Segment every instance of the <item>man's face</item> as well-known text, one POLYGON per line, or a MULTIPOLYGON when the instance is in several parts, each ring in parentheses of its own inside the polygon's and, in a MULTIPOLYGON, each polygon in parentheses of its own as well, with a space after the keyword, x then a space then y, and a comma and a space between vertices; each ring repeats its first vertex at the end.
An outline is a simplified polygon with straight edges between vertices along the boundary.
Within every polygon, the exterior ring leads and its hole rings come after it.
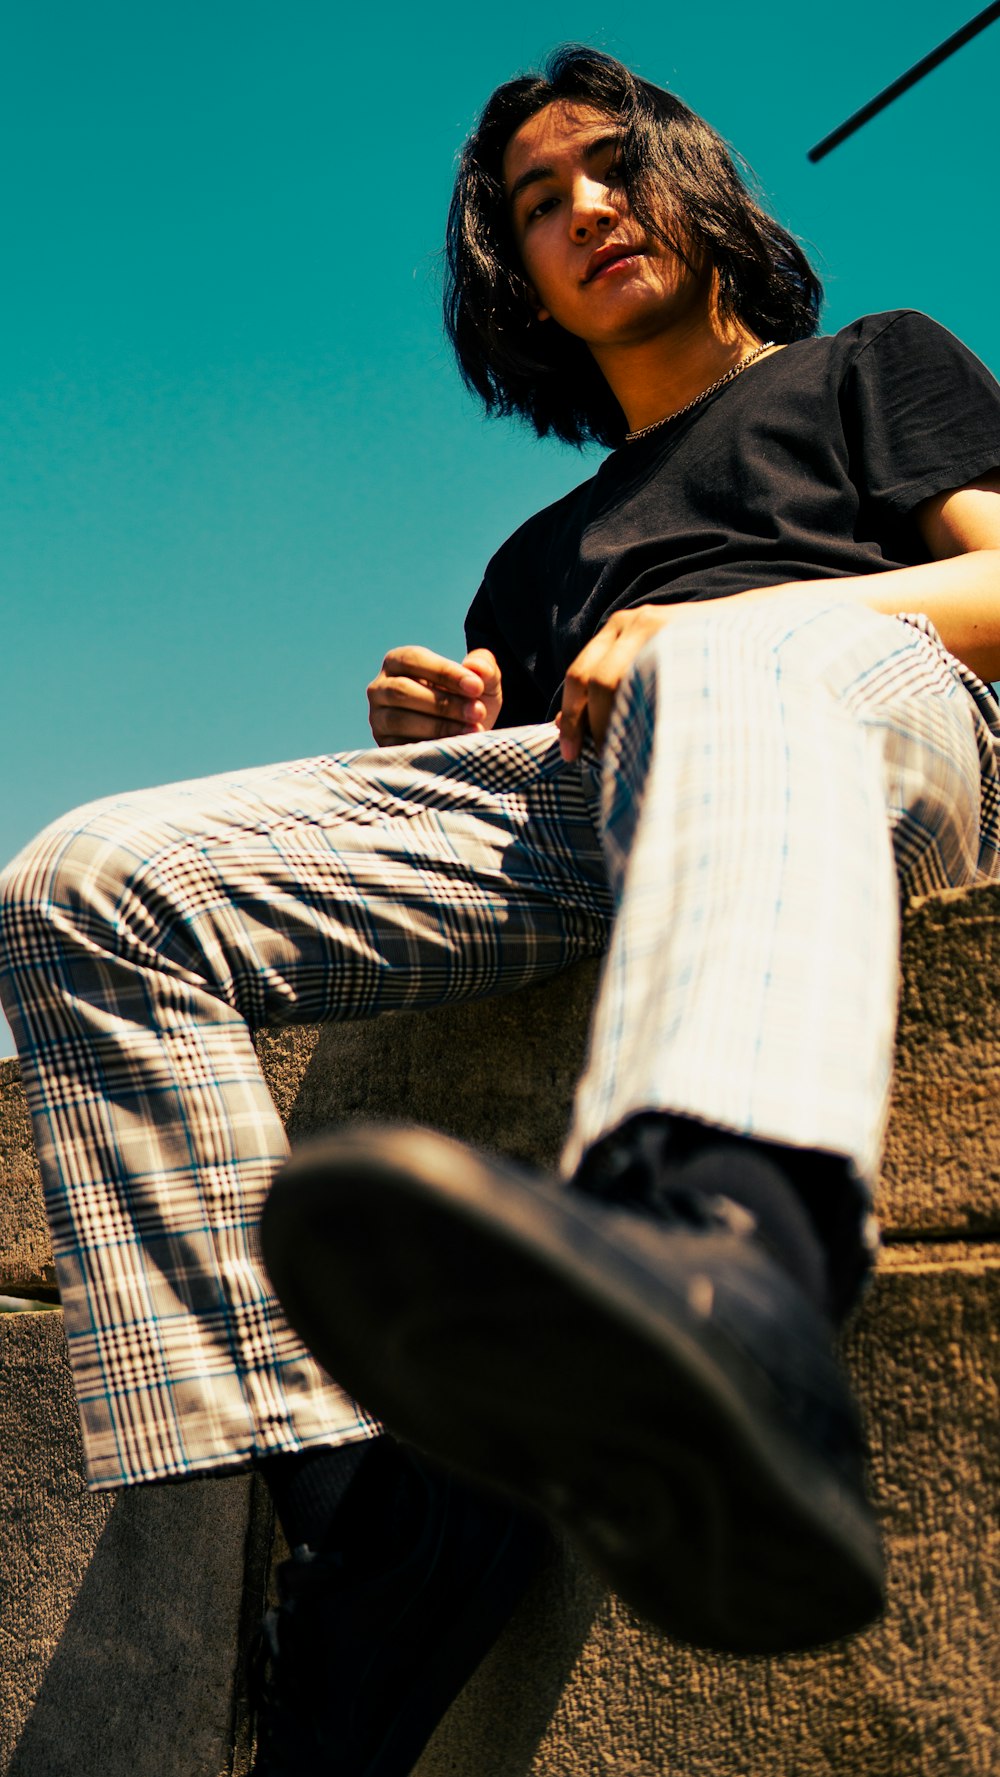
POLYGON ((705 307, 710 279, 708 268, 692 272, 668 247, 648 236, 631 213, 625 192, 617 178, 616 158, 620 131, 614 121, 587 104, 556 101, 529 118, 511 137, 504 155, 503 174, 514 234, 542 320, 551 316, 566 330, 595 349, 650 338, 676 323, 689 309, 705 307))

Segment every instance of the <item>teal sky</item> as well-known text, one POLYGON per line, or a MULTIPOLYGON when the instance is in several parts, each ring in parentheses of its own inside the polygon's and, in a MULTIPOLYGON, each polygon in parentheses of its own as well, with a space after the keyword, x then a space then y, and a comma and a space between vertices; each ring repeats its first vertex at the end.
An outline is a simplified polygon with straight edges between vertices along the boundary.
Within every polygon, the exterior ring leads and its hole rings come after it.
POLYGON ((460 652, 462 618, 487 558, 516 523, 588 473, 587 457, 482 419, 459 385, 440 336, 438 256, 456 151, 490 89, 568 38, 607 48, 702 111, 752 163, 774 212, 802 238, 827 283, 826 331, 864 312, 907 305, 931 312, 1000 373, 994 114, 1000 83, 1000 25, 993 26, 816 167, 806 149, 975 13, 973 0, 813 7, 776 0, 769 7, 527 4, 341 7, 326 0, 147 0, 39 0, 0 9, 0 143, 3 273, 0 283, 0 693, 4 732, 0 859, 67 807, 115 790, 366 743, 365 687, 389 645, 410 640, 460 652))

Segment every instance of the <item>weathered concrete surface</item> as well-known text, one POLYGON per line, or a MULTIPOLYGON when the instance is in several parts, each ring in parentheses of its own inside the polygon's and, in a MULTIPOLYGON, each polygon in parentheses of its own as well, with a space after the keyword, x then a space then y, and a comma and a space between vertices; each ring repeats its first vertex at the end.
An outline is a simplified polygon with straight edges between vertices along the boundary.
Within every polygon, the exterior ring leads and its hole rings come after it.
MULTIPOLYGON (((567 1555, 555 1562, 441 1728, 420 1765, 421 1777, 780 1777, 989 1777, 1000 1767, 991 1706, 997 1662, 995 1463, 997 1235, 1000 1231, 1000 1012, 996 992, 1000 890, 934 898, 907 915, 895 1099, 878 1205, 889 1245, 875 1290, 852 1335, 849 1354, 872 1427, 874 1488, 889 1538, 892 1596, 886 1621, 855 1641, 818 1656, 763 1662, 726 1661, 671 1646, 627 1617, 567 1555)), ((248 1516, 246 1483, 214 1481, 136 1491, 117 1502, 85 1494, 58 1315, 0 1317, 0 1429, 7 1461, 0 1487, 5 1608, 0 1615, 0 1771, 7 1777, 213 1777, 246 1771, 246 1740, 226 1741, 226 1719, 242 1720, 235 1650, 258 1607, 261 1519, 248 1516)), ((503 1151, 551 1164, 561 1144, 597 971, 589 964, 512 999, 330 1030, 264 1033, 258 1041, 272 1090, 294 1140, 348 1117, 415 1119, 503 1151)), ((0 1285, 45 1282, 50 1259, 15 1064, 0 1068, 0 1285)))
POLYGON ((786 1777, 995 1777, 1000 1761, 994 1702, 1000 1662, 998 1603, 997 1321, 1000 1275, 995 1248, 890 1250, 873 1295, 850 1340, 849 1358, 865 1404, 871 1439, 873 1490, 888 1541, 890 1608, 880 1625, 823 1653, 767 1660, 740 1660, 697 1652, 666 1642, 601 1593, 569 1556, 554 1564, 442 1725, 417 1770, 424 1777, 786 1777))
MULTIPOLYGON (((448 1007, 422 1015, 396 1014, 378 1023, 262 1033, 259 1042, 268 1073, 287 1109, 293 1142, 341 1119, 392 1117, 426 1123, 482 1145, 548 1165, 556 1161, 568 1120, 571 1096, 584 1056, 590 1007, 599 972, 597 963, 586 963, 509 999, 448 1007)), ((993 985, 1000 977, 1000 888, 955 892, 916 903, 904 916, 901 993, 893 1102, 876 1207, 888 1238, 1000 1234, 1000 1143, 997 1138, 1000 1079, 1000 996, 993 985)))
MULTIPOLYGON (((556 1562, 439 1731, 419 1767, 421 1777, 733 1777, 861 1777, 995 1777, 1000 1755, 990 1698, 1000 1664, 996 1523, 997 1311, 1000 1306, 1000 1161, 996 1139, 1000 1085, 1000 1016, 983 983, 992 977, 1000 896, 989 892, 930 900, 908 913, 893 1111, 878 1205, 887 1242, 877 1285, 851 1334, 848 1355, 871 1428, 873 1490, 888 1536, 891 1600, 884 1622, 859 1638, 821 1655, 749 1663, 712 1657, 665 1643, 602 1594, 569 1554, 556 1562)), ((515 999, 314 1032, 270 1032, 260 1039, 269 1073, 283 1084, 293 1142, 343 1118, 411 1118, 530 1160, 551 1164, 557 1156, 582 1055, 597 965, 584 965, 515 999)))
POLYGON ((1000 888, 972 892, 952 891, 915 904, 903 919, 903 967, 893 1103, 879 1194, 879 1209, 889 1229, 933 1236, 965 1229, 971 1234, 1000 1234, 1000 1143, 998 1139, 1000 1077, 1000 888))
POLYGON ((51 1286, 54 1282, 51 1249, 41 1198, 37 1160, 34 1151, 29 1118, 16 1060, 0 1062, 0 1282, 0 1288, 6 1285, 51 1286))
POLYGON ((0 1770, 12 1777, 228 1777, 248 1739, 239 1650, 247 1635, 246 1585, 262 1597, 265 1550, 256 1546, 250 1482, 242 1477, 92 1494, 87 1492, 60 1313, 23 1313, 0 1316, 0 1448, 3 1452, 0 1641, 0 1770))
MULTIPOLYGON (((503 1000, 447 1008, 417 1016, 402 1014, 372 1024, 260 1033, 259 1044, 272 1090, 294 1138, 342 1119, 393 1115, 425 1122, 496 1149, 552 1164, 558 1153, 583 1055, 598 964, 581 964, 552 983, 503 1000), (458 1062, 455 1069, 438 1065, 443 1050, 458 1062)), ((940 895, 914 905, 903 920, 903 972, 894 1097, 877 1207, 889 1234, 1000 1233, 1000 1145, 995 1136, 1000 1077, 1000 999, 993 985, 1000 976, 1000 888, 940 895)), ((41 1209, 36 1165, 16 1062, 0 1062, 0 1249, 4 1281, 51 1281, 51 1255, 41 1209)))

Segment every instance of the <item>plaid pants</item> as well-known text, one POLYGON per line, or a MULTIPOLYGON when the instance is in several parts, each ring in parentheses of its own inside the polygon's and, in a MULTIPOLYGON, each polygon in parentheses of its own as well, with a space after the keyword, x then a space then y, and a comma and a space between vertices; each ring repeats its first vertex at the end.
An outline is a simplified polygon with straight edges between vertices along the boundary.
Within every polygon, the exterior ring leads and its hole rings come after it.
POLYGON ((993 696, 946 652, 925 619, 888 619, 816 592, 686 615, 646 649, 620 691, 604 755, 565 765, 551 725, 305 761, 100 801, 49 827, 3 874, 0 986, 18 1044, 44 1182, 91 1482, 98 1487, 245 1464, 252 1455, 359 1439, 374 1427, 316 1365, 285 1324, 261 1270, 256 1232, 261 1203, 287 1145, 256 1061, 247 1026, 353 1018, 513 990, 588 954, 608 953, 564 1164, 568 1175, 587 1147, 639 1109, 671 1110, 728 1128, 849 1156, 863 1181, 876 1167, 891 1063, 898 962, 898 895, 1000 876, 999 728, 993 696))

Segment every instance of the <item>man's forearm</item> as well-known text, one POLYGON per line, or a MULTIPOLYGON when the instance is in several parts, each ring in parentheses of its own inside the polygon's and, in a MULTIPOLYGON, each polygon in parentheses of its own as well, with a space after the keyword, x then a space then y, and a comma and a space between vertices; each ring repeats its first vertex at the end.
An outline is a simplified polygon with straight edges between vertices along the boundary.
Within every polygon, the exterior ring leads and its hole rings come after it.
POLYGON ((735 596, 756 598, 772 596, 785 590, 824 590, 890 615, 908 612, 923 612, 936 627, 947 649, 983 679, 990 682, 1000 679, 1000 549, 979 549, 944 559, 870 575, 845 577, 837 580, 792 582, 735 596))

